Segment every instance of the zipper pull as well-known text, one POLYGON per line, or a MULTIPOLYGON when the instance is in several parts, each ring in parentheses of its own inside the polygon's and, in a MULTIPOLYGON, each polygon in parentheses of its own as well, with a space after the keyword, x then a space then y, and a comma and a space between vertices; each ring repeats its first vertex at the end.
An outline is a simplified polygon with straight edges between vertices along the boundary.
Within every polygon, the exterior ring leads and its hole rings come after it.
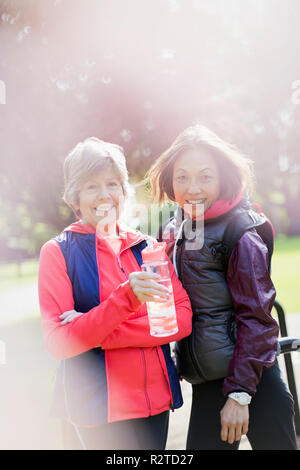
POLYGON ((126 274, 122 266, 120 261, 120 257, 118 255, 117 257, 118 263, 121 270, 124 275, 125 278, 126 276, 126 274))

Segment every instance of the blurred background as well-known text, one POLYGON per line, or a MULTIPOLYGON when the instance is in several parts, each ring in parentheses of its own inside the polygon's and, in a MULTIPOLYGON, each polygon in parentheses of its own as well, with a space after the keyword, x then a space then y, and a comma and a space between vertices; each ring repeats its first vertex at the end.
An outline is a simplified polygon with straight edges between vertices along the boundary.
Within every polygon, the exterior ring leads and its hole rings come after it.
MULTIPOLYGON (((295 0, 130 0, 0 0, 0 292, 1 298, 0 331, 1 422, 0 427, 0 448, 62 448, 58 423, 48 418, 53 382, 57 364, 45 351, 40 329, 36 281, 39 251, 43 243, 61 231, 74 217, 61 198, 63 188, 62 163, 69 150, 80 140, 92 136, 120 144, 125 150, 132 183, 141 179, 151 164, 185 127, 198 122, 207 126, 237 146, 255 162, 257 189, 254 199, 273 222, 276 234, 272 275, 279 300, 286 311, 292 334, 300 336, 300 296, 300 64, 298 46, 300 39, 300 2, 295 0)), ((169 443, 169 448, 184 448, 185 437, 181 435, 169 443)), ((136 193, 137 201, 151 204, 141 187, 136 193)), ((299 360, 295 365, 299 372, 299 360)))

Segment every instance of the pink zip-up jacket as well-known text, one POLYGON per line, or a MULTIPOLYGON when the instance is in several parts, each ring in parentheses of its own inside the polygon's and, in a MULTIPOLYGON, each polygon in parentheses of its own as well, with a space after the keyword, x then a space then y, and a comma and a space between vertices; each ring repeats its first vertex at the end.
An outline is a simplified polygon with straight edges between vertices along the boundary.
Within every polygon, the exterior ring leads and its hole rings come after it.
POLYGON ((54 239, 47 242, 41 249, 39 272, 39 294, 43 333, 47 349, 55 359, 62 360, 75 357, 100 346, 105 352, 105 367, 107 386, 107 422, 144 417, 157 414, 170 409, 173 400, 168 372, 164 355, 161 346, 167 343, 179 340, 191 333, 191 326, 192 313, 189 299, 174 271, 173 266, 169 263, 174 295, 178 328, 178 333, 166 338, 158 338, 150 335, 146 304, 139 301, 130 287, 128 279, 130 273, 142 270, 131 249, 147 238, 139 232, 119 226, 122 240, 121 252, 117 256, 105 239, 95 233, 95 229, 90 225, 76 222, 64 230, 63 235, 69 232, 91 235, 95 238, 100 300, 99 304, 63 326, 59 317, 64 312, 75 309, 74 290, 67 270, 66 261, 58 241, 54 239))

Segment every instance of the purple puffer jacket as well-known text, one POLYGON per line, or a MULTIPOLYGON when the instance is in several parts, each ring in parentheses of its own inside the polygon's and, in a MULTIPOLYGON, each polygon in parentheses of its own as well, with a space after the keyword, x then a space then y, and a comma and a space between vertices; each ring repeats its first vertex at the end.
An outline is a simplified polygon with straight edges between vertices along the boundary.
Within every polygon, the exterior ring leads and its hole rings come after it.
POLYGON ((233 301, 235 312, 235 318, 237 326, 237 335, 233 357, 229 366, 229 372, 224 381, 223 391, 225 395, 238 390, 245 391, 253 395, 260 380, 264 368, 270 366, 275 362, 276 356, 279 330, 277 322, 271 315, 271 311, 275 297, 275 289, 268 271, 268 253, 264 243, 256 232, 246 232, 240 239, 234 249, 230 258, 227 273, 227 282, 233 301))

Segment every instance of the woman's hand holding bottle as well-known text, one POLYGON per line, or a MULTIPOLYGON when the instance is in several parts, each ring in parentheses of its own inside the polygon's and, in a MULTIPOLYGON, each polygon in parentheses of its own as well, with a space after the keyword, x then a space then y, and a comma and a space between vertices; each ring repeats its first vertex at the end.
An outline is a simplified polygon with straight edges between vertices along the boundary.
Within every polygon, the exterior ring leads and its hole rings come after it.
MULTIPOLYGON (((169 292, 167 288, 156 282, 160 277, 159 275, 154 273, 140 272, 134 272, 129 275, 129 282, 132 289, 134 293, 140 302, 148 302, 148 301, 161 303, 169 299, 169 292)), ((62 325, 72 322, 74 319, 83 314, 83 312, 78 312, 75 310, 71 310, 65 312, 59 316, 62 325)))
POLYGON ((157 274, 149 272, 134 272, 129 275, 129 282, 132 289, 134 293, 140 302, 156 302, 161 303, 167 301, 169 298, 169 292, 167 288, 157 282, 159 280, 160 276, 157 274))

